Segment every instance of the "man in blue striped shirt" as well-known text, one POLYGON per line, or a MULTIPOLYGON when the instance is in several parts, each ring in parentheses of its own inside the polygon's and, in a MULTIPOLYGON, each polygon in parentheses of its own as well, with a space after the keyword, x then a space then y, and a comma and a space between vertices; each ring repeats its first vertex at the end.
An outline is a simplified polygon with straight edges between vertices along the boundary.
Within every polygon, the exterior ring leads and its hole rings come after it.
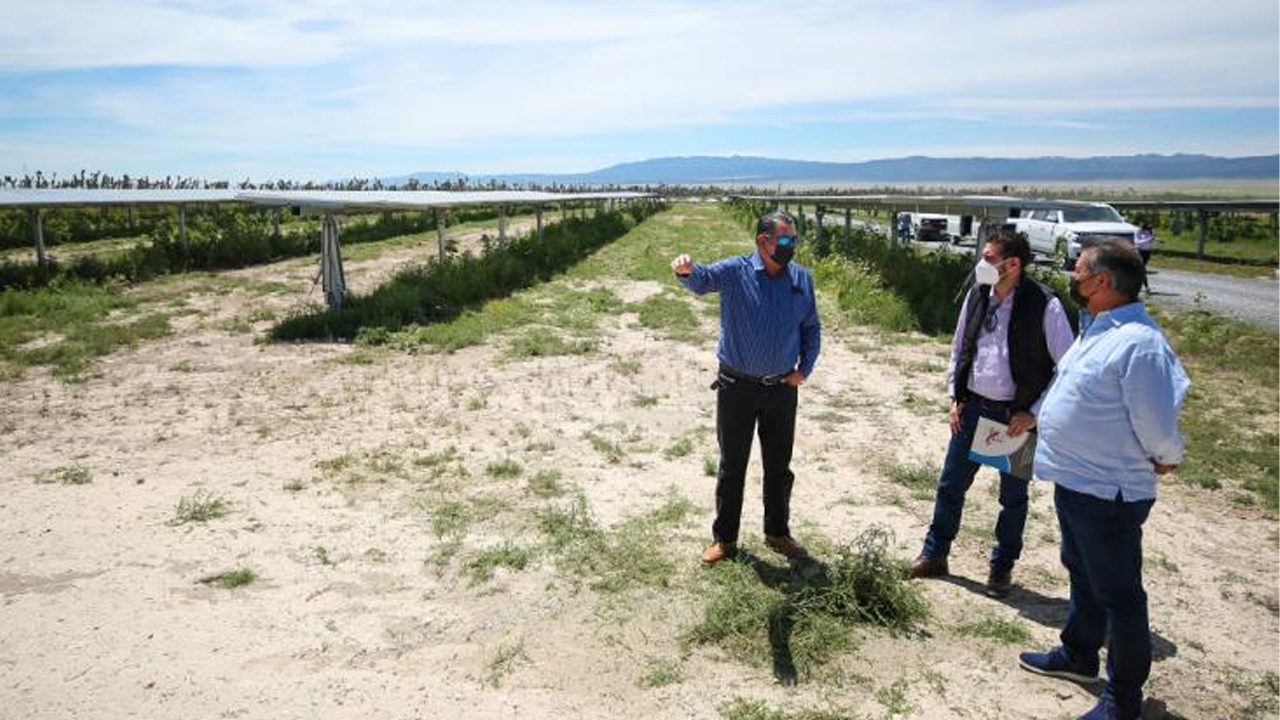
POLYGON ((791 262, 797 241, 794 218, 778 210, 761 217, 756 226, 756 252, 706 265, 697 264, 685 253, 670 263, 681 284, 699 295, 709 292, 720 293, 721 331, 718 349, 720 368, 714 387, 717 391, 717 433, 720 455, 716 494, 716 518, 712 526, 714 542, 702 554, 702 563, 711 565, 734 554, 738 538, 745 477, 754 432, 758 429, 764 473, 763 485, 764 529, 767 545, 792 561, 808 557, 806 550, 789 535, 789 505, 794 476, 790 469, 799 387, 811 373, 820 351, 820 327, 811 271, 791 262))
POLYGON ((1099 650, 1108 643, 1108 681, 1095 707, 1080 720, 1134 720, 1140 718, 1143 686, 1151 668, 1152 652, 1146 593, 1142 581, 1142 527, 1155 501, 1157 476, 1175 470, 1184 457, 1184 441, 1178 429, 1178 414, 1191 383, 1160 329, 1137 299, 1145 276, 1143 261, 1130 243, 1107 241, 1083 249, 1070 285, 1073 297, 1088 310, 1081 313, 1081 335, 1059 363, 1056 376, 1044 398, 1039 419, 1040 436, 1034 463, 1035 477, 1055 483, 1055 505, 1061 529, 1061 559, 1070 577, 1070 598, 1061 646, 1046 652, 1022 652, 1019 663, 1029 671, 1084 682, 1097 682, 1099 674, 1099 650))

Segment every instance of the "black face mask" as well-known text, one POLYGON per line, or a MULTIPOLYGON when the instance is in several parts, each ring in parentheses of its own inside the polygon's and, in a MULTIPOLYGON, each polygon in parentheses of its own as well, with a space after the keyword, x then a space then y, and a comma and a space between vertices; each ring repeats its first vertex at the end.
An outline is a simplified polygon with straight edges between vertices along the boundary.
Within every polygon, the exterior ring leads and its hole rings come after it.
POLYGON ((1080 292, 1080 282, 1077 278, 1073 277, 1069 279, 1069 294, 1075 303, 1082 308, 1088 307, 1088 298, 1080 292))
POLYGON ((794 246, 778 246, 770 256, 771 260, 778 265, 785 267, 793 258, 795 250, 794 246))

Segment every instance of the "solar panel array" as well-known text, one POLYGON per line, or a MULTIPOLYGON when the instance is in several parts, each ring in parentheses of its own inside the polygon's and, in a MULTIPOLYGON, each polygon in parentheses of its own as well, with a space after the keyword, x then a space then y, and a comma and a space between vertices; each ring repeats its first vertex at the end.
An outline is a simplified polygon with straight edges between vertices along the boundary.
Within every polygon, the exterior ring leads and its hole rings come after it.
POLYGON ((90 189, 0 189, 0 209, 110 206, 244 203, 274 207, 294 206, 333 212, 348 210, 421 210, 437 208, 523 204, 558 204, 568 202, 606 200, 629 200, 651 197, 649 193, 629 192, 602 192, 560 193, 525 191, 334 191, 214 190, 176 190, 172 189, 124 190, 90 189))

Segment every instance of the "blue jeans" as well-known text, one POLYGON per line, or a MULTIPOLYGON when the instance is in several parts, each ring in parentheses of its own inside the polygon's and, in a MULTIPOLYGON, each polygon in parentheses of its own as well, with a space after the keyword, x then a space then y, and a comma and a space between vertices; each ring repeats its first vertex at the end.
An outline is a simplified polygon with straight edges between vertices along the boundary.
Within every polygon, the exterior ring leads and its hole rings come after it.
POLYGON ((1125 502, 1121 499, 1105 500, 1057 486, 1055 490, 1055 503, 1062 536, 1061 559, 1070 576, 1070 598, 1066 624, 1060 636, 1067 656, 1074 661, 1096 664, 1099 651, 1109 635, 1107 668, 1110 688, 1123 717, 1138 715, 1142 700, 1142 687, 1149 675, 1152 653, 1146 594, 1142 582, 1142 527, 1155 500, 1125 502))
MULTIPOLYGON (((981 465, 968 457, 979 417, 986 417, 1003 423, 1009 420, 1008 408, 1002 405, 972 397, 961 408, 961 432, 952 436, 937 488, 933 518, 925 540, 922 554, 929 557, 946 557, 949 553, 951 544, 959 530, 965 497, 981 465)), ((992 551, 991 566, 994 571, 1009 571, 1020 556, 1023 545, 1022 539, 1028 510, 1028 481, 1000 472, 999 502, 1001 507, 995 530, 996 544, 992 551)))

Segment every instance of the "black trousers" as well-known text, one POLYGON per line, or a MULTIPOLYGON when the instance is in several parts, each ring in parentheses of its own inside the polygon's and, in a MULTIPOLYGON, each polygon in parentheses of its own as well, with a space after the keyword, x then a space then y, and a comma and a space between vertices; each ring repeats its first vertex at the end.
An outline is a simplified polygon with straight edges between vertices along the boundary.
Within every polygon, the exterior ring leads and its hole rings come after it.
POLYGON ((717 435, 720 451, 720 458, 716 492, 716 518, 712 528, 715 541, 730 543, 738 540, 745 477, 754 434, 758 429, 764 470, 763 487, 764 533, 773 536, 789 536, 789 505, 794 477, 790 467, 794 439, 798 389, 785 384, 766 386, 740 379, 731 383, 721 382, 717 394, 717 435))

